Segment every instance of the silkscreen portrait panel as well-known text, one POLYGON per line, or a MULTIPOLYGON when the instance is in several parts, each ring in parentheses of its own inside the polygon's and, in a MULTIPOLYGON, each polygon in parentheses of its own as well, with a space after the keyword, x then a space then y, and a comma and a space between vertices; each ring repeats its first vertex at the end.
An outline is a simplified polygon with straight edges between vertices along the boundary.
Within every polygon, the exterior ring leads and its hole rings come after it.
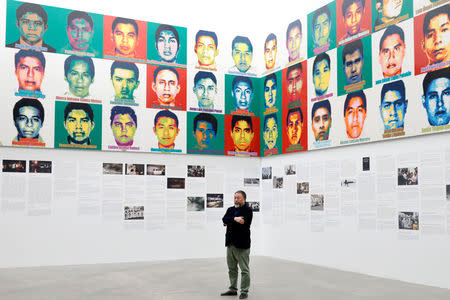
POLYGON ((267 156, 274 155, 282 153, 282 136, 281 132, 282 128, 282 114, 280 110, 278 112, 267 114, 260 118, 261 134, 260 138, 261 142, 261 156, 267 156))
POLYGON ((298 152, 307 150, 308 140, 307 107, 307 103, 306 99, 298 106, 287 108, 283 108, 282 116, 282 137, 283 153, 298 152))
POLYGON ((269 114, 280 112, 282 109, 282 71, 278 71, 260 78, 259 81, 260 94, 263 95, 262 100, 260 104, 260 111, 262 112, 262 116, 269 114))
POLYGON ((259 117, 252 117, 244 115, 225 115, 225 155, 230 156, 259 157, 260 144, 259 137, 260 133, 259 124, 259 117))
POLYGON ((209 28, 194 28, 188 32, 188 54, 191 59, 191 65, 197 70, 201 70, 215 72, 219 69, 221 69, 220 58, 222 58, 221 51, 223 48, 223 41, 216 32, 216 31, 209 28))
POLYGON ((215 72, 198 70, 190 72, 189 71, 187 85, 187 108, 189 111, 213 113, 223 114, 225 110, 224 83, 224 76, 222 72, 215 72))
POLYGON ((308 58, 314 56, 318 55, 318 54, 332 49, 336 47, 336 1, 333 1, 328 4, 307 15, 308 16, 308 58))
POLYGON ((232 48, 230 64, 231 66, 228 71, 228 73, 233 75, 252 76, 254 77, 258 75, 258 72, 255 66, 254 55, 254 47, 253 43, 247 35, 237 35, 232 38, 231 44, 231 48, 232 48))
POLYGON ((404 0, 400 1, 396 0, 372 0, 372 32, 375 32, 413 17, 413 0, 404 0))
POLYGON ((187 153, 213 155, 224 155, 224 150, 225 140, 224 115, 220 114, 214 114, 202 112, 201 113, 187 112, 187 153))
POLYGON ((225 110, 226 114, 237 115, 257 116, 259 112, 259 106, 258 102, 259 96, 259 88, 258 90, 259 79, 253 77, 237 76, 225 74, 225 110))
POLYGON ((307 98, 307 62, 306 60, 302 62, 288 67, 282 70, 282 83, 283 81, 282 91, 283 109, 299 106, 306 102, 307 98))
POLYGON ((147 127, 151 127, 151 129, 147 130, 145 139, 149 139, 150 144, 149 148, 151 152, 166 153, 186 153, 186 138, 187 134, 186 130, 186 112, 184 111, 168 110, 146 109, 144 113, 144 119, 147 124, 147 127))
POLYGON ((338 146, 339 144, 336 138, 335 132, 337 127, 336 122, 343 116, 336 114, 340 109, 338 105, 337 96, 332 98, 325 99, 309 102, 308 107, 307 121, 308 123, 308 149, 311 150, 324 148, 338 146))
POLYGON ((286 65, 290 65, 295 64, 304 60, 307 58, 307 18, 305 14, 302 14, 298 19, 292 20, 288 25, 287 23, 284 39, 283 38, 284 43, 280 42, 282 53, 282 58, 285 57, 286 65), (287 54, 283 55, 284 51, 287 54))
POLYGON ((371 0, 336 0, 337 16, 337 36, 338 46, 341 46, 355 39, 358 39, 369 35, 371 32, 372 17, 371 12, 371 0))
POLYGON ((336 59, 337 48, 326 52, 324 52, 314 57, 308 59, 308 68, 307 75, 309 84, 308 85, 308 98, 311 103, 325 99, 332 98, 337 96, 337 71, 338 65, 336 59))
POLYGON ((139 107, 146 107, 147 79, 147 66, 143 64, 139 64, 131 62, 120 61, 116 60, 117 61, 107 61, 106 68, 103 73, 107 78, 107 82, 105 83, 105 87, 108 97, 105 99, 110 101, 104 101, 112 105, 139 107))
POLYGON ((148 62, 154 64, 154 63, 162 65, 169 65, 177 67, 185 67, 187 63, 187 28, 185 27, 175 26, 167 24, 152 23, 148 21, 148 39, 147 58, 148 62))

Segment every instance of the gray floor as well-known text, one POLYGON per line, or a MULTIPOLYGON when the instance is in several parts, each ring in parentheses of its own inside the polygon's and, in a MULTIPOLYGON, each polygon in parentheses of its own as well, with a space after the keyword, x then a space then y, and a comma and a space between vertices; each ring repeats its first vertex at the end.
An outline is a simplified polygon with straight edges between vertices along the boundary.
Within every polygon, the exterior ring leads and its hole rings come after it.
MULTIPOLYGON (((107 300, 122 299, 181 299, 185 300, 196 299, 237 299, 237 297, 219 297, 220 292, 226 291, 228 282, 225 258, 214 258, 156 262, 52 267, 0 269, 0 299, 5 300, 72 299, 107 300)), ((435 288, 329 269, 266 257, 251 257, 252 280, 249 299, 306 299, 310 300, 343 299, 347 300, 358 299, 424 299, 428 300, 439 299, 450 299, 450 290, 435 288)))

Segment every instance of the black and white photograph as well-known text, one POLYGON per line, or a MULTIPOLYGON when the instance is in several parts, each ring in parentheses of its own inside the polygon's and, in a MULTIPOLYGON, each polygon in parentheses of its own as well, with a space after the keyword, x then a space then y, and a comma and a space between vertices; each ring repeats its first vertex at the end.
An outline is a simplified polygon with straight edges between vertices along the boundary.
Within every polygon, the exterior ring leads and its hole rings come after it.
POLYGON ((398 168, 398 184, 399 186, 412 185, 418 185, 418 167, 413 167, 415 168, 398 168))
POLYGON ((3 160, 3 172, 20 173, 25 173, 26 171, 26 160, 3 160))
POLYGON ((362 160, 362 170, 365 171, 369 171, 370 169, 370 157, 363 157, 362 160))
POLYGON ((125 171, 125 175, 144 175, 144 164, 126 164, 125 171))
POLYGON ((244 178, 244 186, 251 186, 258 187, 260 182, 259 178, 244 178))
POLYGON ((159 165, 151 164, 147 164, 147 175, 158 176, 165 176, 165 165, 159 165))
POLYGON ((282 189, 283 187, 283 177, 278 177, 274 176, 273 179, 273 188, 276 189, 282 189))
POLYGON ((296 166, 292 164, 291 165, 287 165, 284 167, 285 173, 285 175, 295 175, 296 173, 296 166))
POLYGON ((322 194, 311 194, 311 210, 322 211, 324 210, 324 195, 322 194))
POLYGON ((207 204, 206 202, 207 208, 223 208, 223 203, 224 195, 222 194, 207 194, 206 198, 207 200, 207 204))
POLYGON ((144 220, 144 206, 125 206, 124 209, 124 220, 144 220))
POLYGON ((399 229, 410 230, 419 230, 419 213, 417 212, 399 212, 398 216, 399 228, 399 229))
POLYGON ((297 194, 309 194, 309 182, 298 182, 297 185, 297 194))
POLYGON ((185 178, 167 178, 167 189, 185 189, 185 178))
POLYGON ((205 198, 203 197, 187 197, 187 211, 204 211, 205 209, 205 198))
POLYGON ((29 173, 52 173, 52 161, 44 161, 34 160, 30 160, 29 163, 29 173))
POLYGON ((251 202, 247 202, 249 206, 252 210, 254 212, 259 212, 260 210, 260 202, 256 201, 249 201, 251 202))
POLYGON ((450 185, 446 185, 446 197, 447 201, 450 201, 450 185))
POLYGON ((187 167, 187 177, 205 177, 205 166, 201 166, 189 165, 187 167))
POLYGON ((272 179, 272 167, 263 167, 262 170, 262 178, 263 180, 272 179))
POLYGON ((341 180, 341 188, 344 189, 350 189, 352 190, 356 188, 356 179, 354 178, 344 178, 342 179, 341 180))
POLYGON ((103 174, 108 175, 122 175, 123 173, 123 164, 121 163, 103 163, 103 174))

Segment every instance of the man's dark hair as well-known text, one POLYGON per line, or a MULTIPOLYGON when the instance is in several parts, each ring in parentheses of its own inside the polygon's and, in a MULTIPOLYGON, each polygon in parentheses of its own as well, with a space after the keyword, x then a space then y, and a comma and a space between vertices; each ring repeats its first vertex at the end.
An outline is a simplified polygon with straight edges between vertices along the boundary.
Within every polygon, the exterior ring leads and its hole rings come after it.
POLYGON ((162 31, 168 31, 172 32, 178 44, 178 48, 180 47, 180 43, 179 36, 178 32, 174 26, 166 24, 163 24, 159 25, 155 32, 155 43, 157 43, 158 39, 161 34, 162 31))
POLYGON ((274 82, 275 87, 277 87, 277 78, 275 73, 272 73, 268 75, 265 78, 264 83, 264 87, 265 87, 268 81, 271 80, 274 82))
POLYGON ((88 63, 88 72, 90 73, 92 80, 95 76, 95 69, 92 58, 85 56, 80 56, 72 55, 68 57, 67 57, 64 63, 64 73, 66 78, 71 67, 72 62, 75 61, 79 60, 85 62, 87 65, 88 63))
POLYGON ((422 87, 423 85, 423 94, 425 97, 428 90, 429 85, 435 80, 439 78, 448 78, 446 79, 450 80, 450 67, 445 67, 447 68, 440 69, 433 71, 427 73, 423 80, 422 87))
POLYGON ((117 25, 120 24, 129 24, 133 26, 136 32, 137 37, 139 34, 139 30, 137 22, 135 20, 126 18, 118 17, 114 19, 114 20, 112 23, 112 32, 113 34, 115 30, 117 25))
POLYGON ((331 13, 329 8, 328 5, 326 5, 316 10, 313 16, 312 22, 313 28, 314 30, 314 25, 319 15, 323 14, 327 14, 329 20, 331 21, 331 13))
POLYGON ((137 121, 137 117, 134 110, 130 107, 124 106, 114 106, 113 108, 112 106, 110 117, 110 126, 112 126, 114 118, 117 114, 121 114, 123 115, 128 114, 133 120, 137 128, 138 124, 137 121))
POLYGON ((214 83, 215 84, 217 85, 217 80, 215 76, 212 72, 198 71, 194 78, 194 87, 201 79, 205 79, 207 78, 211 79, 214 83))
POLYGON ((269 119, 273 118, 274 119, 276 124, 278 124, 278 119, 276 114, 275 113, 271 113, 273 114, 266 115, 264 119, 264 127, 265 127, 269 119))
POLYGON ((82 19, 87 21, 90 25, 93 30, 94 26, 94 25, 92 17, 87 13, 82 11, 72 11, 68 14, 67 19, 67 26, 70 26, 71 22, 76 19, 82 19))
POLYGON ((266 49, 266 46, 269 41, 273 40, 275 41, 275 45, 277 45, 277 38, 275 34, 274 33, 270 33, 267 37, 264 44, 264 49, 266 49))
POLYGON ((385 94, 389 91, 397 91, 400 93, 402 102, 403 101, 404 103, 406 99, 405 87, 404 82, 401 80, 396 80, 398 81, 391 82, 384 84, 381 90, 380 99, 380 104, 382 104, 384 100, 385 94))
POLYGON ((134 76, 136 81, 139 81, 139 70, 136 65, 136 64, 129 62, 118 61, 114 61, 111 66, 110 70, 110 74, 111 78, 112 78, 116 68, 122 69, 126 69, 134 72, 134 76))
POLYGON ((248 48, 249 48, 250 52, 253 52, 253 49, 252 44, 248 37, 242 36, 237 36, 233 39, 232 44, 232 51, 236 43, 243 43, 247 44, 248 48))
POLYGON ((345 16, 346 11, 348 7, 354 3, 361 2, 363 9, 365 6, 365 0, 343 0, 341 7, 343 17, 344 16, 345 16))
POLYGON ((321 101, 315 102, 312 108, 311 115, 311 120, 315 119, 314 118, 315 113, 319 108, 323 108, 327 110, 330 116, 331 116, 331 106, 329 100, 323 100, 321 101))
POLYGON ((194 127, 194 132, 195 132, 197 128, 198 122, 207 122, 211 124, 213 128, 214 133, 217 134, 218 127, 218 123, 216 118, 211 114, 207 113, 199 113, 194 119, 193 123, 194 127))
POLYGON ((389 36, 396 34, 398 34, 400 38, 403 42, 405 41, 404 36, 404 32, 402 28, 396 25, 391 25, 385 30, 380 40, 379 47, 379 51, 381 51, 384 40, 389 36))
POLYGON ((234 115, 232 116, 231 125, 231 132, 235 126, 237 122, 242 121, 248 122, 247 123, 253 133, 253 129, 252 120, 250 116, 242 115, 234 115))
POLYGON ((291 22, 288 26, 287 30, 286 31, 286 41, 288 41, 289 35, 289 33, 293 28, 298 27, 299 29, 300 35, 302 35, 302 25, 300 20, 298 19, 294 20, 296 21, 291 22))
POLYGON ((158 121, 160 119, 158 118, 165 117, 174 119, 176 126, 178 129, 179 121, 178 123, 178 118, 175 113, 172 112, 166 109, 167 110, 162 110, 157 113, 154 118, 154 124, 155 128, 158 121))
POLYGON ((15 54, 15 66, 16 70, 19 63, 21 58, 29 57, 33 57, 37 58, 40 62, 43 68, 44 69, 45 69, 46 61, 44 56, 42 52, 38 51, 28 50, 22 49, 15 54))
POLYGON ((303 114, 300 108, 301 107, 296 107, 289 109, 287 114, 286 121, 286 125, 288 125, 289 120, 289 116, 294 113, 298 113, 297 112, 300 114, 301 122, 302 124, 303 122, 303 114))
POLYGON ((362 104, 362 105, 365 110, 367 110, 367 104, 366 97, 363 91, 362 90, 355 92, 354 92, 347 94, 344 104, 344 109, 343 111, 344 117, 348 106, 351 99, 360 97, 363 103, 362 104))
POLYGON ((240 82, 244 82, 248 84, 252 90, 253 92, 253 85, 251 80, 250 79, 250 78, 243 76, 235 76, 232 82, 232 89, 234 90, 235 85, 236 85, 240 82))
POLYGON ((217 36, 215 32, 203 30, 199 30, 196 35, 195 40, 197 44, 198 40, 201 36, 206 36, 211 37, 214 41, 215 43, 215 47, 218 48, 218 41, 217 36))
POLYGON ((313 63, 312 74, 314 76, 316 65, 320 62, 324 60, 326 60, 328 64, 329 67, 331 67, 331 64, 329 55, 326 53, 324 52, 316 56, 313 63))
POLYGON ((297 63, 297 64, 289 66, 287 69, 286 74, 287 77, 293 70, 300 69, 300 72, 303 77, 303 68, 302 63, 297 63))
POLYGON ((88 116, 91 122, 95 121, 94 120, 94 116, 93 111, 90 105, 86 103, 74 102, 69 102, 66 106, 64 110, 64 121, 66 121, 69 113, 73 110, 83 110, 88 116))
POLYGON ((156 78, 159 73, 160 72, 164 70, 168 70, 172 72, 177 75, 177 79, 179 82, 179 74, 175 68, 167 66, 159 66, 154 70, 153 74, 153 78, 154 82, 156 82, 156 78))
POLYGON ((28 13, 32 13, 36 14, 41 17, 43 21, 45 26, 47 26, 48 16, 46 12, 42 6, 37 4, 31 3, 23 3, 17 8, 16 13, 16 18, 18 22, 21 19, 24 14, 28 13))
POLYGON ((363 45, 361 39, 359 39, 345 45, 343 49, 342 56, 343 62, 345 65, 345 59, 346 55, 351 55, 357 51, 358 49, 360 53, 362 58, 363 58, 364 54, 363 53, 363 45))
POLYGON ((19 109, 23 107, 27 107, 27 106, 35 108, 38 110, 38 114, 42 124, 44 123, 45 114, 43 106, 39 100, 31 98, 23 98, 16 102, 13 109, 13 119, 15 123, 17 121, 16 120, 19 116, 19 109))
POLYGON ((245 201, 247 198, 246 193, 244 191, 240 190, 239 190, 234 193, 238 193, 241 194, 245 201))
POLYGON ((450 5, 448 4, 445 5, 440 7, 427 13, 426 14, 424 18, 423 27, 423 33, 424 37, 428 34, 430 30, 428 29, 431 19, 435 18, 437 16, 442 14, 446 14, 449 20, 450 18, 450 5))

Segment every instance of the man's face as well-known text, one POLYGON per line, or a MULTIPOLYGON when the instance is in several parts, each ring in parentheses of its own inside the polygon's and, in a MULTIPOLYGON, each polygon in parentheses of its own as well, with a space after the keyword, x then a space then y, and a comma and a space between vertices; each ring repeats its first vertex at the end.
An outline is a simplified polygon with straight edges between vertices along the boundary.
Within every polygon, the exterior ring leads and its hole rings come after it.
POLYGON ((388 90, 385 94, 382 102, 380 108, 381 115, 383 122, 385 131, 386 130, 398 128, 404 128, 404 120, 407 108, 407 101, 401 97, 401 92, 394 90, 388 90))
POLYGON ((266 83, 264 89, 265 104, 266 108, 270 108, 273 107, 276 101, 277 86, 273 79, 269 79, 266 83))
POLYGON ((217 94, 217 90, 216 85, 212 79, 210 78, 201 78, 196 84, 193 89, 198 101, 198 106, 201 108, 213 108, 215 98, 217 94))
POLYGON ((235 193, 234 196, 234 203, 236 207, 239 207, 244 205, 245 204, 245 200, 241 193, 235 193))
POLYGON ((253 54, 249 47, 246 43, 235 43, 232 52, 232 57, 236 67, 240 72, 245 72, 250 68, 253 54))
POLYGON ((245 120, 241 120, 237 122, 236 123, 231 132, 231 137, 237 151, 246 152, 250 149, 250 146, 254 136, 254 133, 247 122, 245 120))
POLYGON ((278 135, 278 127, 276 122, 274 118, 269 118, 266 123, 265 126, 263 134, 264 141, 266 145, 267 149, 272 149, 275 147, 278 135))
POLYGON ((152 88, 156 94, 159 102, 163 105, 170 105, 175 102, 175 98, 180 91, 180 86, 176 74, 170 70, 161 70, 157 75, 155 82, 152 83, 152 88))
POLYGON ((444 77, 433 80, 429 85, 425 96, 422 97, 423 105, 427 112, 429 124, 433 126, 445 125, 449 123, 450 119, 450 81, 447 77, 444 77))
POLYGON ((128 56, 134 55, 135 49, 137 42, 138 37, 135 28, 132 24, 118 23, 113 33, 113 43, 114 41, 116 51, 121 55, 128 56))
POLYGON ((405 45, 399 34, 394 34, 386 37, 382 44, 382 47, 379 54, 379 62, 381 66, 384 77, 390 77, 401 74, 403 60, 405 56, 405 45))
POLYGON ((136 81, 135 75, 134 71, 128 69, 116 68, 114 72, 111 80, 114 88, 115 94, 115 99, 134 99, 133 92, 137 89, 139 85, 139 81, 136 81))
POLYGON ((84 19, 78 18, 72 20, 66 29, 69 42, 73 50, 82 51, 86 50, 89 46, 94 33, 93 29, 89 23, 84 19))
POLYGON ((211 147, 216 134, 213 129, 213 127, 211 123, 206 121, 198 121, 197 123, 197 127, 194 133, 195 138, 199 147, 203 149, 207 149, 211 147))
POLYGON ((268 41, 265 45, 265 50, 264 54, 266 69, 268 70, 274 68, 276 61, 277 49, 277 45, 275 39, 268 41))
POLYGON ((449 18, 447 14, 441 14, 431 19, 428 28, 428 33, 424 37, 423 48, 431 64, 443 62, 450 60, 450 23, 449 18))
POLYGON ((382 16, 386 19, 385 23, 387 20, 391 19, 395 18, 399 16, 401 12, 403 3, 403 0, 384 0, 382 1, 381 12, 382 16))
POLYGON ((346 126, 347 136, 353 139, 359 137, 363 129, 364 124, 366 116, 366 110, 363 105, 363 101, 359 96, 351 98, 345 111, 344 119, 346 126))
POLYGON ((44 77, 44 69, 39 59, 35 57, 21 57, 16 67, 15 73, 18 80, 19 89, 23 90, 36 91, 40 91, 41 84, 44 77))
POLYGON ((155 127, 154 128, 154 132, 156 135, 159 143, 162 147, 167 148, 172 147, 174 146, 174 142, 179 132, 179 130, 176 123, 174 119, 169 117, 160 117, 157 122, 155 127))
POLYGON ((179 46, 178 42, 173 32, 169 30, 162 30, 156 42, 156 46, 158 53, 162 60, 168 62, 172 62, 176 59, 179 47, 179 46))
POLYGON ((250 109, 251 102, 253 98, 253 91, 249 84, 246 82, 240 81, 235 84, 232 91, 232 95, 234 99, 235 105, 237 109, 248 110, 250 109))
POLYGON ((353 84, 361 81, 362 77, 363 58, 359 50, 357 50, 351 54, 349 54, 345 55, 344 70, 347 80, 347 84, 353 84))
POLYGON ((328 140, 329 136, 329 132, 331 127, 331 116, 329 112, 326 108, 320 107, 315 111, 312 122, 312 128, 314 135, 316 141, 327 140, 328 140))
POLYGON ((287 132, 288 140, 291 145, 294 145, 299 144, 301 136, 302 130, 302 125, 301 116, 299 112, 293 112, 288 115, 287 129, 286 127, 287 132))
POLYGON ((64 122, 64 126, 69 135, 74 141, 82 143, 89 138, 91 132, 94 128, 94 122, 90 120, 89 116, 87 114, 84 110, 78 109, 72 109, 67 116, 66 120, 64 122))
POLYGON ((288 34, 288 39, 286 43, 286 45, 288 52, 289 56, 289 60, 292 61, 296 60, 300 58, 300 46, 302 37, 299 26, 294 26, 296 27, 291 28, 288 34))
POLYGON ((89 71, 89 66, 86 62, 79 60, 73 60, 65 78, 69 85, 69 89, 72 94, 78 97, 82 98, 86 97, 89 93, 89 86, 93 83, 93 79, 89 71))
POLYGON ((322 46, 328 43, 329 41, 329 36, 331 28, 331 21, 326 13, 324 13, 319 15, 316 19, 314 25, 313 23, 314 37, 313 35, 316 46, 322 46))
POLYGON ((19 109, 19 114, 15 121, 15 125, 18 131, 19 138, 38 138, 39 134, 39 130, 41 129, 42 125, 42 121, 39 115, 39 111, 35 107, 29 106, 24 106, 19 109))
POLYGON ((47 29, 47 27, 44 23, 42 18, 36 14, 31 12, 27 12, 18 20, 17 24, 22 38, 28 43, 33 44, 37 43, 41 41, 44 34, 47 29))
POLYGON ((290 71, 287 76, 287 87, 288 97, 290 101, 296 101, 300 100, 301 91, 303 82, 303 76, 300 68, 297 68, 290 71))
POLYGON ((314 69, 313 78, 314 85, 317 96, 321 96, 325 94, 329 86, 330 75, 331 71, 330 72, 330 67, 327 60, 322 60, 318 62, 317 62, 314 69))
POLYGON ((218 51, 216 47, 215 42, 213 38, 209 36, 200 36, 198 39, 194 49, 197 54, 199 66, 209 66, 214 65, 215 59, 215 58, 218 54, 218 51))
POLYGON ((347 34, 351 36, 356 34, 360 32, 361 22, 362 24, 362 17, 364 13, 364 8, 362 4, 362 1, 358 1, 353 3, 348 7, 344 13, 344 21, 345 27, 347 34))
POLYGON ((136 124, 129 114, 115 114, 111 127, 116 143, 120 145, 126 144, 133 140, 136 130, 136 124))

